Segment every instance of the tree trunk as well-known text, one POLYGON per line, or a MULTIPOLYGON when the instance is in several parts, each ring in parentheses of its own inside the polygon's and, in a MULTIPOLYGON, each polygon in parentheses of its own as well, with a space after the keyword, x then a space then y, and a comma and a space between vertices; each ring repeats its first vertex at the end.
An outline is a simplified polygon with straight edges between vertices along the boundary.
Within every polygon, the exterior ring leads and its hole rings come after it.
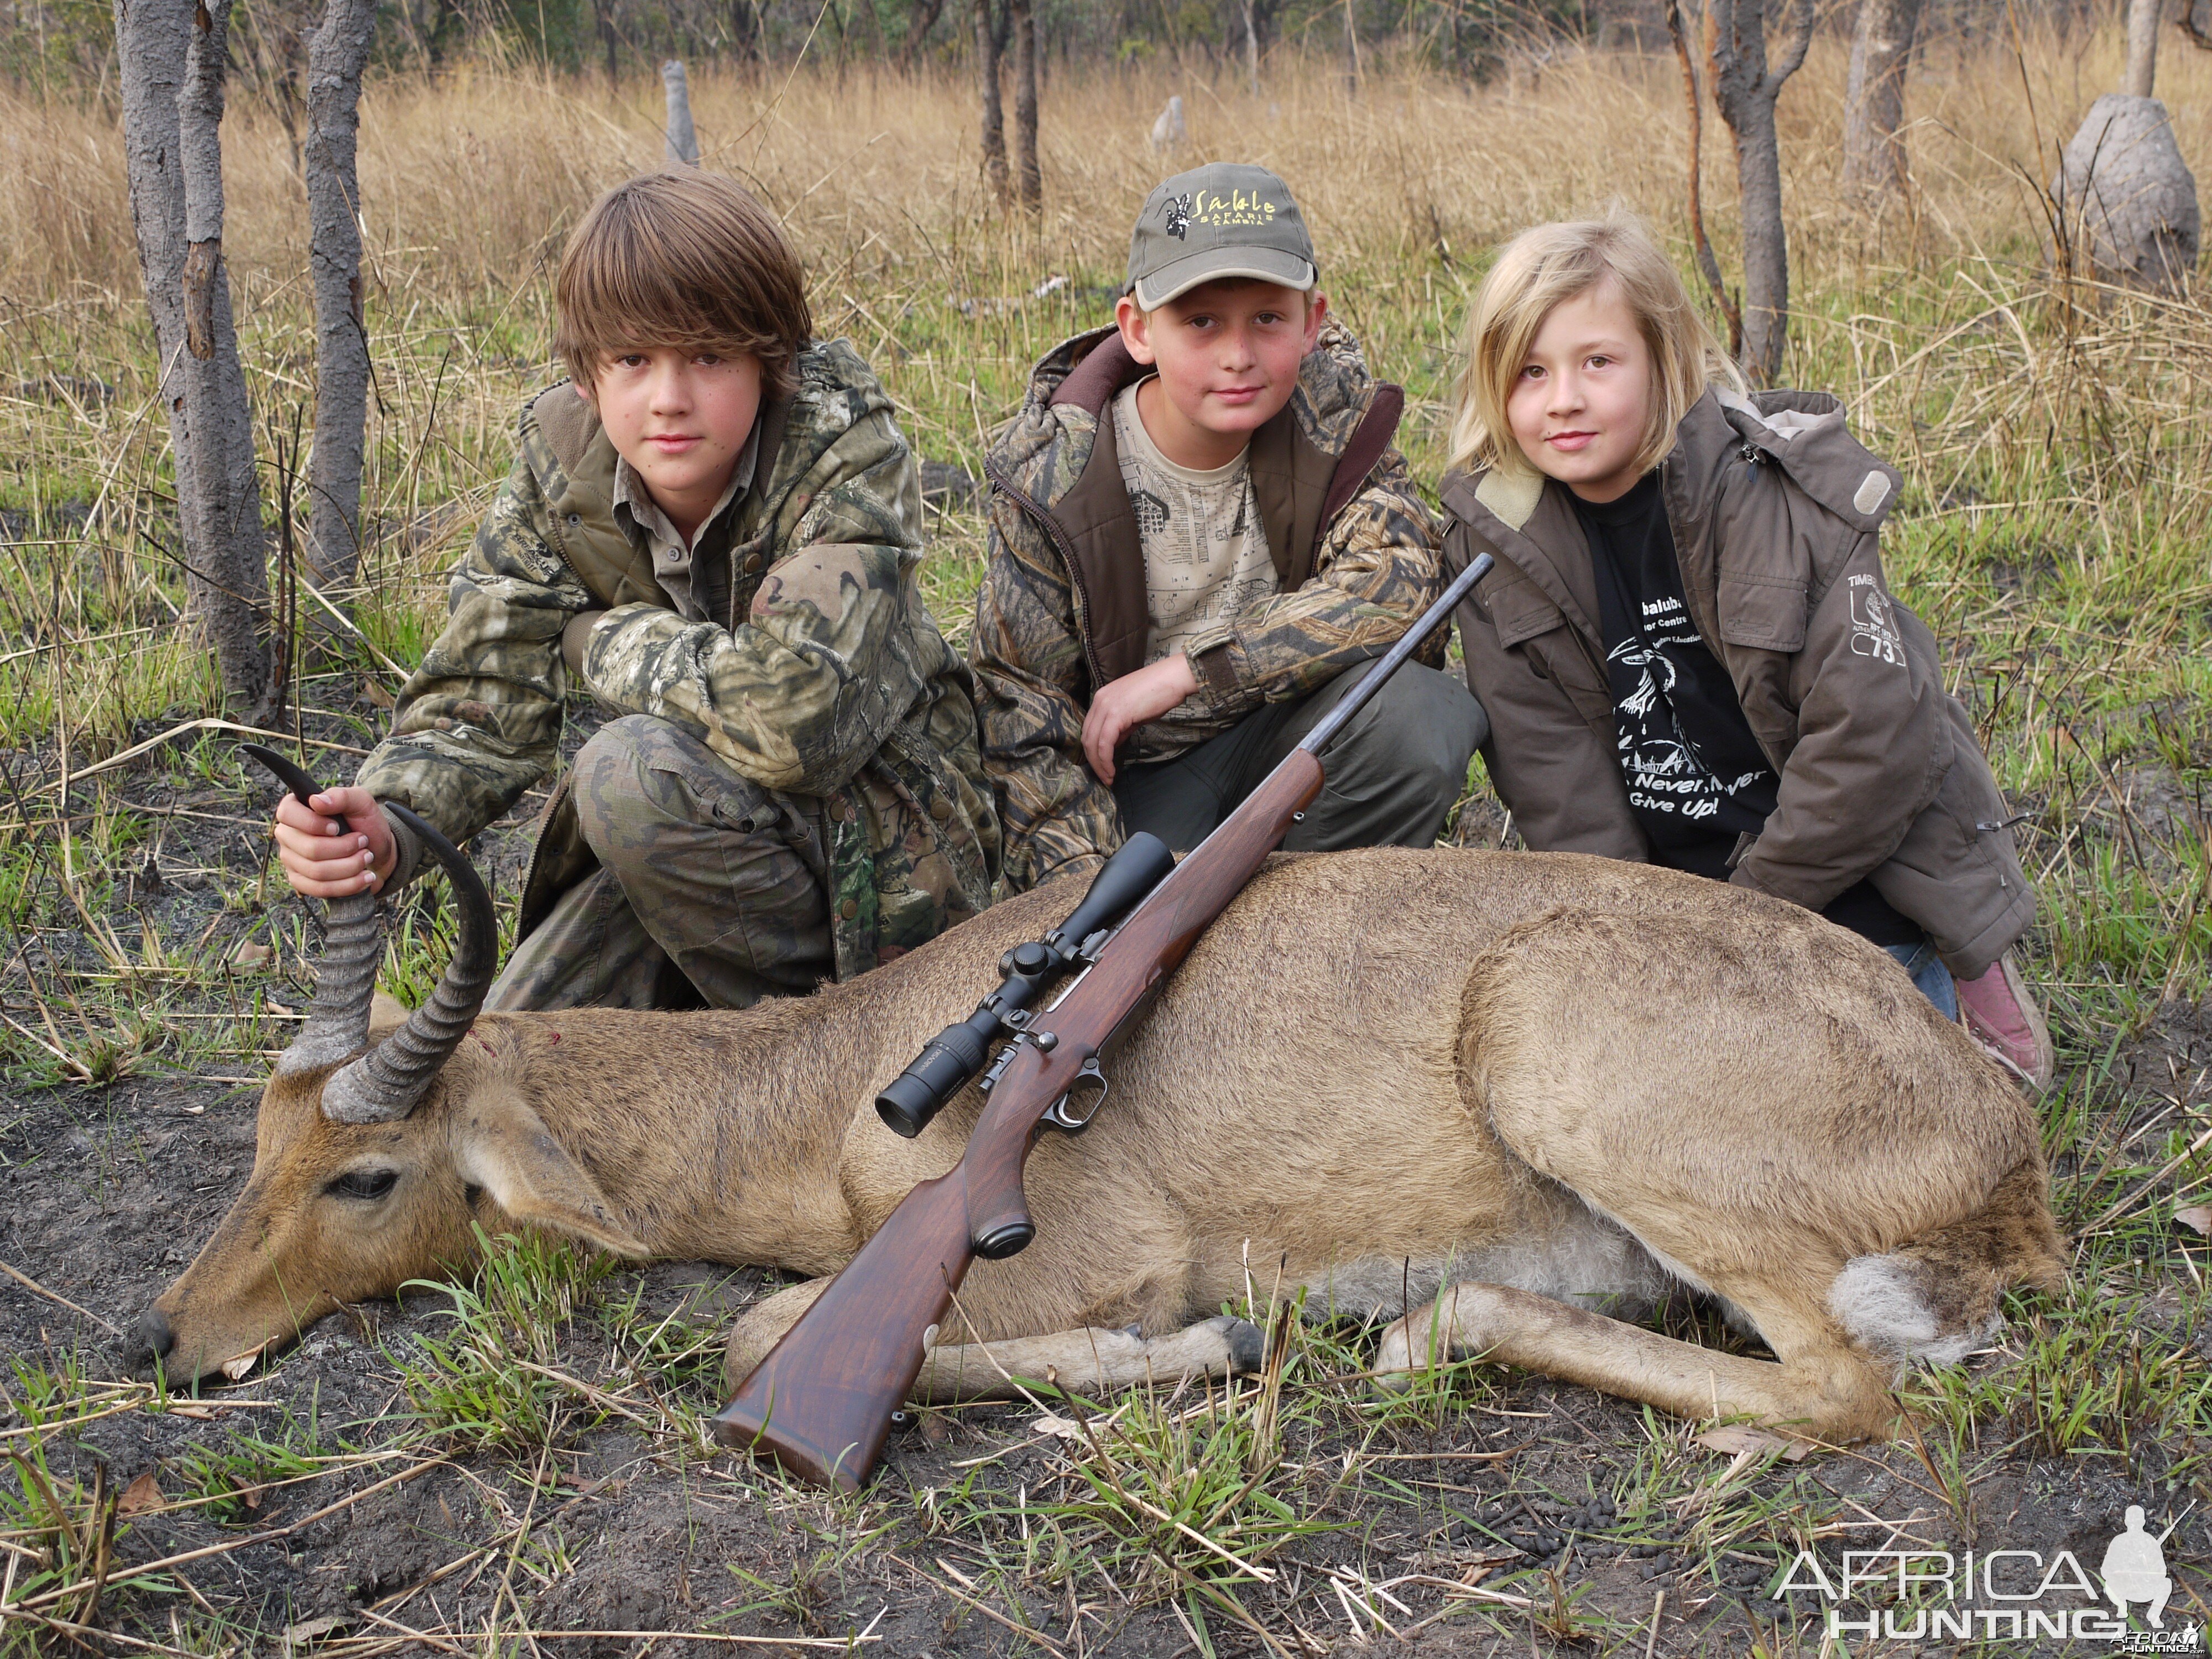
POLYGON ((899 61, 902 70, 910 70, 923 47, 927 35, 941 14, 944 0, 915 0, 909 15, 908 31, 900 50, 899 61))
POLYGON ((1775 105, 1782 87, 1802 64, 1814 23, 1812 0, 1787 0, 1790 29, 1778 67, 1770 69, 1765 41, 1764 0, 1707 0, 1707 47, 1714 99, 1735 138, 1744 245, 1743 368, 1759 384, 1771 384, 1782 368, 1788 324, 1788 261, 1782 210, 1775 105))
POLYGON ((1013 15, 1013 42, 1015 59, 1015 171, 1019 203, 1032 217, 1041 214, 1042 190, 1038 149, 1038 58, 1032 0, 1005 0, 1013 15))
POLYGON ((2129 0, 2126 15, 2126 92, 2134 96, 2147 98, 2154 96, 2155 61, 2161 9, 2160 0, 2129 0))
POLYGON ((1705 229, 1702 211, 1702 118, 1701 95, 1690 48, 1682 0, 1668 0, 1666 16, 1685 84, 1687 119, 1687 207, 1693 247, 1698 268, 1729 325, 1729 351, 1731 357, 1740 357, 1742 345, 1742 321, 1740 308, 1726 286, 1705 229))
POLYGON ((975 42, 981 109, 981 137, 984 174, 994 198, 1003 204, 1009 198, 1009 181, 1000 89, 999 40, 993 26, 990 0, 972 0, 972 19, 975 42))
POLYGON ((1345 27, 1346 80, 1347 96, 1357 97, 1360 89, 1362 76, 1359 41, 1353 0, 1341 0, 1345 27))
POLYGON ((1744 275, 1742 313, 1746 370, 1761 385, 1771 385, 1781 370, 1788 325, 1788 261, 1783 223, 1778 139, 1772 100, 1754 102, 1734 125, 1742 226, 1744 275))
POLYGON ((1243 0, 1242 11, 1244 29, 1248 76, 1250 94, 1256 100, 1260 93, 1259 62, 1260 57, 1254 10, 1254 0, 1243 0))
POLYGON ((740 61, 757 61, 761 54, 761 21, 757 0, 730 0, 731 33, 734 52, 740 61))
MULTIPOLYGON (((317 372, 307 558, 307 579, 336 608, 345 609, 358 562, 365 413, 372 368, 364 319, 356 148, 361 78, 375 30, 375 0, 330 0, 321 25, 313 33, 308 50, 308 134, 303 159, 310 219, 310 261, 316 315, 317 372)), ((317 608, 311 622, 319 633, 326 630, 328 616, 317 608)))
POLYGON ((1843 184, 1876 204, 1903 191, 1907 183, 1907 156, 1901 132, 1905 79, 1916 36, 1921 0, 1863 0, 1850 64, 1844 117, 1843 184))
POLYGON ((688 77, 684 63, 672 59, 662 64, 666 109, 665 158, 672 166, 698 166, 700 155, 688 96, 688 77))
POLYGON ((596 28, 604 51, 605 70, 611 82, 617 78, 617 39, 611 13, 612 0, 592 0, 592 10, 596 28))
POLYGON ((222 208, 219 143, 228 0, 209 11, 184 0, 118 0, 115 11, 128 173, 136 238, 162 369, 161 394, 169 418, 185 567, 192 617, 217 657, 227 702, 256 720, 265 717, 272 687, 269 654, 261 633, 268 592, 251 424, 221 253, 222 208))

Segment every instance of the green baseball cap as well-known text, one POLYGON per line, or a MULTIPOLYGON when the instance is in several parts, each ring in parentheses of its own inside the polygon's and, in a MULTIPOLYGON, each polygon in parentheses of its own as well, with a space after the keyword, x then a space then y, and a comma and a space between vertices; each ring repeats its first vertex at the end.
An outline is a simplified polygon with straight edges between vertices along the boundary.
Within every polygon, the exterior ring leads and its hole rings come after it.
POLYGON ((1248 164, 1213 163, 1180 173, 1158 185, 1148 197, 1133 233, 1127 287, 1141 307, 1149 311, 1201 283, 1224 277, 1249 277, 1306 292, 1316 287, 1318 276, 1312 244, 1302 215, 1286 185, 1268 169, 1248 164))

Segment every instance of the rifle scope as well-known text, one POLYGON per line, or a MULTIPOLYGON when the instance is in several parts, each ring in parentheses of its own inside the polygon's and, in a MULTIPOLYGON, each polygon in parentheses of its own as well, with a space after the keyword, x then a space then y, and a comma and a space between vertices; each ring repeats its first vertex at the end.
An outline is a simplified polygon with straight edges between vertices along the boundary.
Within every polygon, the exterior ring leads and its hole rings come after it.
POLYGON ((1042 941, 1027 942, 1005 953, 999 965, 1003 980, 968 1020, 945 1027, 876 1098, 876 1109, 887 1126, 905 1138, 916 1138, 946 1103, 984 1068, 992 1042, 1024 1029, 1027 1012, 1045 987, 1093 953, 1084 947, 1116 925, 1173 869, 1175 855, 1163 841, 1146 831, 1130 837, 1101 868, 1079 906, 1042 941))

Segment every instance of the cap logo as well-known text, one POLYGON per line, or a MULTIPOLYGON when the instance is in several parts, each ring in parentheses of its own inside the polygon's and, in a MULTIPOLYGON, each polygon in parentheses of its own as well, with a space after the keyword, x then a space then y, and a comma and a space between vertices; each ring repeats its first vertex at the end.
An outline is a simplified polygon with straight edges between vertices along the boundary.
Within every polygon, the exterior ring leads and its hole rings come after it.
POLYGON ((1192 210, 1192 201, 1188 193, 1168 198, 1163 204, 1166 234, 1179 240, 1187 240, 1187 233, 1192 210))
POLYGON ((1218 191, 1209 192, 1202 189, 1197 191, 1188 216, 1199 223, 1215 226, 1263 226, 1273 222, 1278 210, 1275 204, 1263 200, 1258 194, 1236 190, 1225 196, 1218 191))

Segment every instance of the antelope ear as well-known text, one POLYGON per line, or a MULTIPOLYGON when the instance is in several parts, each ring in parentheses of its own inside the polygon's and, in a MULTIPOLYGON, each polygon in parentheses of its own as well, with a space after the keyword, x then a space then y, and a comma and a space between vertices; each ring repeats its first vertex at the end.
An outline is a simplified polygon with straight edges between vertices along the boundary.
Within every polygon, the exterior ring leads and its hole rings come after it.
POLYGON ((484 1188, 507 1214, 519 1221, 576 1236, 617 1254, 641 1260, 652 1253, 628 1228, 592 1176, 556 1143, 537 1113, 512 1090, 476 1090, 459 1108, 454 1126, 457 1164, 465 1179, 484 1188))
POLYGON ((409 1011, 398 999, 380 989, 373 993, 368 1026, 368 1042, 371 1048, 405 1024, 409 1011))

